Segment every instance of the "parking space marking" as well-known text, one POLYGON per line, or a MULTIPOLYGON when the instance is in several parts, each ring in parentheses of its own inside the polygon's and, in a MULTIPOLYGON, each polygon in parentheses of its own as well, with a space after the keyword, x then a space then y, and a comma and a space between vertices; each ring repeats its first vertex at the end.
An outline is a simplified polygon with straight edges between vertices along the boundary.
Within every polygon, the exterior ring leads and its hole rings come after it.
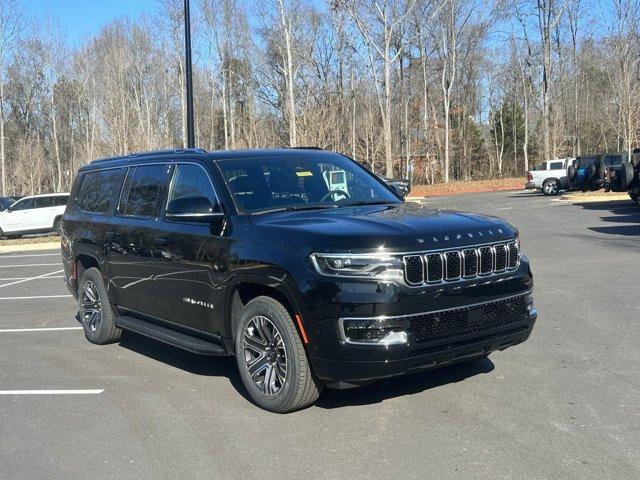
POLYGON ((36 277, 10 277, 0 278, 0 281, 6 281, 23 280, 34 279, 32 280, 41 279, 61 279, 65 277, 61 275, 56 276, 36 277))
POLYGON ((9 258, 22 258, 31 257, 52 256, 59 256, 62 254, 58 253, 48 253, 46 254, 36 254, 16 255, 1 255, 0 253, 0 259, 9 258))
POLYGON ((24 279, 17 280, 6 284, 0 285, 0 288, 15 285, 33 280, 43 278, 49 276, 47 275, 51 275, 58 274, 64 272, 64 270, 59 270, 57 271, 51 272, 37 276, 33 277, 29 277, 24 279))
POLYGON ((5 297, 0 297, 0 300, 20 300, 39 299, 43 299, 64 298, 71 297, 73 296, 69 294, 67 295, 55 295, 33 296, 27 296, 5 297))
POLYGON ((29 267, 50 266, 60 266, 63 264, 59 263, 43 263, 41 264, 12 265, 0 265, 0 268, 10 268, 25 267, 29 267))
POLYGON ((0 390, 0 395, 94 395, 103 393, 105 389, 89 389, 85 390, 0 390))
POLYGON ((34 332, 39 332, 58 331, 81 330, 84 328, 79 326, 75 326, 73 327, 54 327, 32 328, 6 329, 0 329, 0 333, 13 333, 34 332))

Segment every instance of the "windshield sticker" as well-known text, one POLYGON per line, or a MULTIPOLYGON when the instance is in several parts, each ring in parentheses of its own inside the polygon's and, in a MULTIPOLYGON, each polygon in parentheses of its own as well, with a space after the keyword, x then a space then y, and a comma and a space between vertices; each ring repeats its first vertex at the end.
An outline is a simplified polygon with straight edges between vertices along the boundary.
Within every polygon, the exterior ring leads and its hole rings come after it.
POLYGON ((299 177, 306 177, 313 176, 313 173, 309 171, 297 171, 296 174, 299 177))

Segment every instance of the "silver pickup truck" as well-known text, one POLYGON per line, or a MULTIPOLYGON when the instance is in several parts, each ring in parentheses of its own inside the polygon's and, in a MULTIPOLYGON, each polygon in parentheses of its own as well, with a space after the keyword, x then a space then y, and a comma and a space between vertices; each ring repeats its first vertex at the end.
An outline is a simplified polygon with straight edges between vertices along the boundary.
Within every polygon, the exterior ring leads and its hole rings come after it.
POLYGON ((557 195, 560 191, 568 188, 567 171, 568 167, 573 164, 576 158, 564 158, 545 161, 526 173, 526 189, 534 189, 541 190, 544 195, 557 195))

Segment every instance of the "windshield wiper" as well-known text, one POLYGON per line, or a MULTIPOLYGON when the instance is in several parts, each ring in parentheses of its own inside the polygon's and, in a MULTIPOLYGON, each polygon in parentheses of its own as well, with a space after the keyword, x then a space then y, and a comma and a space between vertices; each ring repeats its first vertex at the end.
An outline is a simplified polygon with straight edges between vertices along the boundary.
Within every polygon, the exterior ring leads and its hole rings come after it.
POLYGON ((396 203, 382 200, 375 200, 373 201, 360 201, 342 204, 339 206, 346 207, 358 206, 377 205, 392 205, 396 203))
POLYGON ((262 210, 251 212, 255 215, 270 213, 290 211, 312 210, 319 209, 325 209, 336 208, 339 206, 335 204, 296 204, 284 207, 277 207, 269 209, 262 210))
POLYGON ((285 208, 289 211, 296 210, 302 210, 321 209, 325 209, 336 208, 339 206, 335 204, 325 204, 319 203, 321 204, 295 204, 285 208))

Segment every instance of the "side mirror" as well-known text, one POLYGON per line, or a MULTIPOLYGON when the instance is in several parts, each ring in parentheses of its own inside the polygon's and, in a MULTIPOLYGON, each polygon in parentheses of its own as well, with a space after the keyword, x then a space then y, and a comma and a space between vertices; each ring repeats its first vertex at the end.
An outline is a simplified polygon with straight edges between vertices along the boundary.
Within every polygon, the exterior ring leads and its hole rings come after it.
POLYGON ((214 218, 218 218, 223 214, 220 212, 216 212, 209 198, 197 196, 199 197, 186 197, 173 200, 167 205, 166 212, 166 217, 172 219, 181 221, 210 223, 214 218))
POLYGON ((404 200, 406 196, 407 192, 407 191, 399 186, 400 185, 390 184, 391 187, 396 193, 400 198, 404 200))

